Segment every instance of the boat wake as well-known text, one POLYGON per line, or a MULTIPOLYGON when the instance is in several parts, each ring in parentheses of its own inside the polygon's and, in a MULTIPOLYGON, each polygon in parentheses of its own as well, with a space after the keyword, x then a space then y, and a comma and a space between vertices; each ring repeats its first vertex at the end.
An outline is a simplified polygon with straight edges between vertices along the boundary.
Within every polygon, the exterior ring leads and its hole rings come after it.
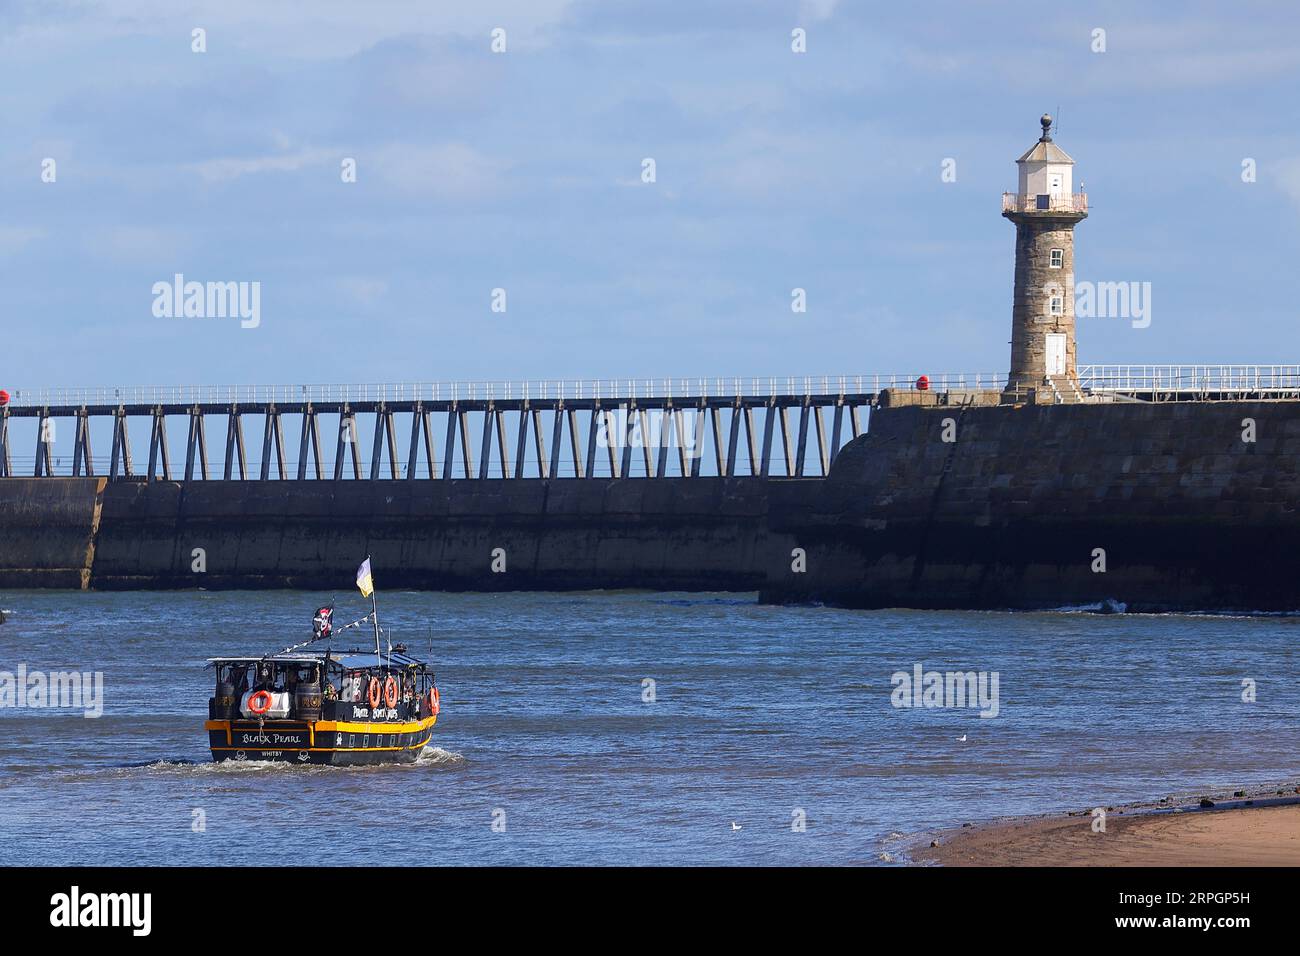
POLYGON ((415 762, 415 766, 444 765, 461 765, 467 763, 466 759, 462 754, 445 750, 439 747, 426 747, 415 762))

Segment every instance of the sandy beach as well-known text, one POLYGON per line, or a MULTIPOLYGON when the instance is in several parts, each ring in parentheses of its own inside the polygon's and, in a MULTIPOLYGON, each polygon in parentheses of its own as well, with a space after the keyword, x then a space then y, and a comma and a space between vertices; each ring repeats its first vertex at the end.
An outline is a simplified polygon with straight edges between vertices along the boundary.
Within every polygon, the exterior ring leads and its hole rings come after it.
POLYGON ((1242 798, 1214 799, 1214 807, 1202 808, 1199 800, 1175 805, 1136 804, 1111 808, 1105 817, 1105 832, 1094 832, 1092 815, 1086 811, 1006 821, 944 831, 932 837, 939 846, 924 844, 911 852, 915 863, 960 866, 1255 866, 1300 865, 1300 799, 1289 786, 1286 796, 1244 794, 1242 798))

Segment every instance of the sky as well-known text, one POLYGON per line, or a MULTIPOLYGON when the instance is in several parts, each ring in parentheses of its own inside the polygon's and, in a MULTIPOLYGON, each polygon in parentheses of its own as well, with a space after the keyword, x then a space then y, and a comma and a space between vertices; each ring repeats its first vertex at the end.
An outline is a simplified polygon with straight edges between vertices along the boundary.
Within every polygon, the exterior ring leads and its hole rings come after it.
POLYGON ((1036 141, 1042 112, 1057 115, 1056 142, 1074 157, 1091 209, 1076 231, 1077 281, 1150 283, 1150 324, 1119 318, 1079 319, 1080 364, 1300 363, 1300 322, 1289 280, 1300 260, 1300 10, 1286 3, 857 3, 846 0, 486 0, 451 2, 221 0, 0 0, 0 387, 343 383, 1005 372, 1009 358, 1014 226, 1000 217, 1001 192, 1016 189, 1015 159, 1036 141), (258 320, 158 315, 155 283, 258 283, 258 320), (804 289, 806 312, 792 310, 792 290, 804 289))

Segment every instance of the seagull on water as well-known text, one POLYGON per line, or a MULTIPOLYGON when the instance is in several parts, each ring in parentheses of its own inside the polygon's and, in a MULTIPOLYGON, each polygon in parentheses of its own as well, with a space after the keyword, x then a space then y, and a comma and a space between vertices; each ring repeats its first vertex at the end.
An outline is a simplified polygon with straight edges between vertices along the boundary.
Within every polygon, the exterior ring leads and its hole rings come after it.
POLYGON ((967 735, 963 734, 961 737, 957 738, 957 742, 966 742, 967 740, 967 735))
POLYGON ((732 832, 742 830, 742 826, 732 820, 731 825, 732 832))

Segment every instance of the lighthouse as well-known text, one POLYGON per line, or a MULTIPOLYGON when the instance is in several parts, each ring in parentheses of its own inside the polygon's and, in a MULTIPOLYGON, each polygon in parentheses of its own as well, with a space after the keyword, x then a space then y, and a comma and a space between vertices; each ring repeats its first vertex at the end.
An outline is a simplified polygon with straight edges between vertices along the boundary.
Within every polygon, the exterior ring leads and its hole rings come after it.
POLYGON ((1047 395, 1078 396, 1077 384, 1074 297, 1074 226, 1087 216, 1087 195, 1073 190, 1074 160, 1052 141, 1052 116, 1044 114, 1040 121, 1042 132, 1037 142, 1018 160, 1018 192, 1004 193, 1002 215, 1016 226, 1011 352, 1008 392, 1023 396, 1027 389, 1043 389, 1047 395))

